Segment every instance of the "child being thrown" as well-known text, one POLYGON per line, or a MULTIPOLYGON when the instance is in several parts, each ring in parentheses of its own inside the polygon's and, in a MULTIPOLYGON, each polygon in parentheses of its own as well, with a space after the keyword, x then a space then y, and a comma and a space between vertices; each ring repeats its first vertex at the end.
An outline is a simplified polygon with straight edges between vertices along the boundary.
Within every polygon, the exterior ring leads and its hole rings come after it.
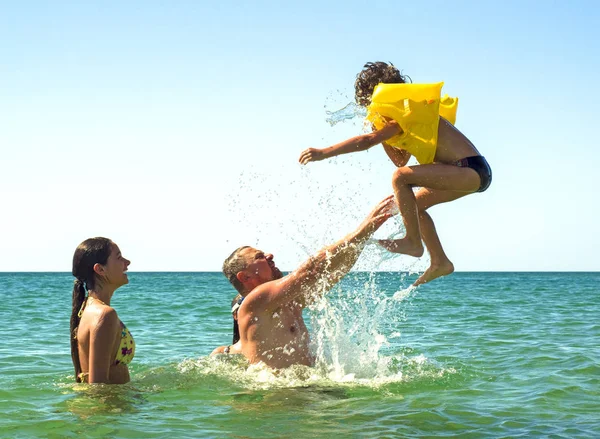
POLYGON ((491 183, 492 173, 488 163, 471 142, 445 118, 440 116, 440 112, 453 121, 457 103, 449 98, 440 106, 441 84, 406 84, 405 77, 390 63, 376 62, 366 64, 357 77, 355 84, 355 99, 358 105, 367 107, 367 119, 372 123, 373 131, 322 149, 309 148, 302 152, 299 161, 304 165, 312 161, 319 161, 342 154, 366 150, 380 143, 393 163, 397 166, 392 179, 393 188, 406 231, 404 239, 381 240, 377 242, 389 251, 419 257, 423 255, 425 243, 430 255, 431 265, 417 280, 415 286, 454 272, 454 266, 445 253, 437 234, 432 218, 426 211, 434 205, 455 200, 471 193, 485 191, 491 183), (411 154, 415 156, 420 165, 406 166, 411 154), (416 186, 421 188, 415 194, 412 188, 416 186))

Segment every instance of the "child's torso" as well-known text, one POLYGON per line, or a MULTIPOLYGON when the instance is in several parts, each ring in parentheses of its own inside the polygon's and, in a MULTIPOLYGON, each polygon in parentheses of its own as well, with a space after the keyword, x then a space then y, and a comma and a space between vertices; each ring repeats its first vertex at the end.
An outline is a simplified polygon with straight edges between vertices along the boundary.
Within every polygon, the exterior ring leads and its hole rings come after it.
POLYGON ((434 161, 440 163, 451 163, 466 157, 480 155, 478 151, 470 140, 455 127, 443 118, 440 118, 438 130, 438 141, 434 161))

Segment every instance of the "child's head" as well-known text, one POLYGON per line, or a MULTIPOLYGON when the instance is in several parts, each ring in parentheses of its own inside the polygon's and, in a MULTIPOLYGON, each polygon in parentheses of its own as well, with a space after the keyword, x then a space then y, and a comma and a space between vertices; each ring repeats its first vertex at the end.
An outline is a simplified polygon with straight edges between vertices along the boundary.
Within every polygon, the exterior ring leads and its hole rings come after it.
POLYGON ((406 79, 392 63, 378 62, 368 62, 357 76, 355 84, 355 100, 358 105, 363 106, 368 106, 371 102, 371 97, 376 86, 380 83, 405 83, 406 79))

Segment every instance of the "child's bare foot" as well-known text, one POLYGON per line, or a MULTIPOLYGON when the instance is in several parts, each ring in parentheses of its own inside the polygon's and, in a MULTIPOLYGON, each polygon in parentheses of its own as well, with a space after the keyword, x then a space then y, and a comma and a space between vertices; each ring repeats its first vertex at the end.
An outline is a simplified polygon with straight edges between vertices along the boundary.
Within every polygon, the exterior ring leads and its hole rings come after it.
POLYGON ((387 239, 385 240, 377 240, 377 243, 389 251, 395 253, 399 253, 408 255, 416 257, 422 257, 424 250, 422 243, 419 241, 415 243, 405 238, 402 239, 398 239, 392 240, 387 239))
POLYGON ((412 286, 415 286, 429 282, 437 278, 450 274, 454 271, 454 267, 451 261, 447 260, 440 264, 432 264, 415 282, 412 286))

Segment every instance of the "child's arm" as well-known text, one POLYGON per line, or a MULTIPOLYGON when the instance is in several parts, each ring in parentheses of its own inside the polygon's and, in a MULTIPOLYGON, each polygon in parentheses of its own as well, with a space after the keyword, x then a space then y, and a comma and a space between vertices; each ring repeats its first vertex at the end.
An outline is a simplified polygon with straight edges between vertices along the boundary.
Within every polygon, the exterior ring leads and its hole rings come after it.
POLYGON ((380 130, 351 138, 340 143, 323 149, 309 148, 302 152, 298 162, 304 165, 312 161, 318 161, 336 156, 342 154, 368 150, 370 148, 375 145, 383 142, 395 136, 403 133, 403 129, 393 120, 380 130))
POLYGON ((398 167, 402 167, 406 165, 412 155, 407 151, 402 149, 398 149, 390 146, 385 143, 383 143, 384 150, 392 162, 398 167))

